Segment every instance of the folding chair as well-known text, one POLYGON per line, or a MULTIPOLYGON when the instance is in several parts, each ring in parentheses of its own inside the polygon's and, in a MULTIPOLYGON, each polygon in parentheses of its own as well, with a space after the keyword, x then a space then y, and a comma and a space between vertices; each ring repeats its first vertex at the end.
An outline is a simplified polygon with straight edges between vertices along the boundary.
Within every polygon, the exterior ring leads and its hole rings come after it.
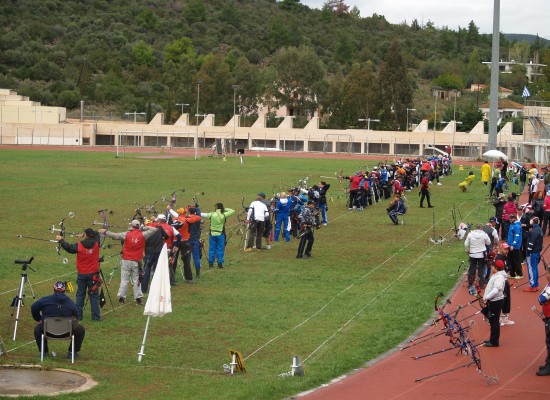
POLYGON ((74 365, 74 335, 72 329, 73 317, 48 317, 43 320, 43 332, 41 336, 41 363, 44 358, 44 345, 45 339, 62 340, 71 339, 71 361, 74 365))
POLYGON ((401 216, 401 225, 404 225, 405 219, 405 214, 403 213, 396 213, 395 215, 399 223, 399 216, 401 216))

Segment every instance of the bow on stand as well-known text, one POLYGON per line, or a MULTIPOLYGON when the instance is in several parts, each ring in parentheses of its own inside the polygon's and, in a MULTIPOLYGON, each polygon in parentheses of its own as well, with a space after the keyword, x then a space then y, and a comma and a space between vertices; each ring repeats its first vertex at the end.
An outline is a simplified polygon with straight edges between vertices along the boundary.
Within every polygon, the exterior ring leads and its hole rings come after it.
POLYGON ((468 356, 470 361, 456 367, 441 371, 423 378, 415 379, 415 382, 420 382, 438 376, 464 368, 468 367, 475 364, 477 372, 487 379, 487 384, 498 382, 498 377, 485 374, 482 369, 481 359, 478 347, 483 345, 475 345, 468 336, 466 332, 472 328, 475 324, 472 320, 467 327, 463 327, 457 319, 457 315, 463 307, 459 306, 452 317, 443 311, 444 306, 440 308, 437 304, 439 299, 444 294, 439 292, 435 300, 435 309, 438 313, 445 326, 445 332, 448 337, 452 347, 417 357, 412 358, 416 360, 445 352, 454 349, 458 348, 458 354, 462 354, 468 356))

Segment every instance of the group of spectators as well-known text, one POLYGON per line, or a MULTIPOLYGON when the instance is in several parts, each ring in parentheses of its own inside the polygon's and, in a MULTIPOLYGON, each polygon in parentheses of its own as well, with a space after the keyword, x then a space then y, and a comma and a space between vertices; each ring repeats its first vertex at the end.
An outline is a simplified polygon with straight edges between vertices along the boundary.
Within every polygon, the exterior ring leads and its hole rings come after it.
MULTIPOLYGON (((490 338, 484 342, 485 347, 498 347, 500 338, 500 326, 514 324, 508 317, 511 307, 510 279, 523 280, 523 265, 526 265, 529 280, 524 292, 538 293, 540 288, 539 283, 539 264, 543 247, 543 236, 550 233, 548 228, 550 217, 550 176, 544 167, 540 175, 534 163, 529 166, 515 163, 509 169, 507 160, 502 160, 493 172, 487 161, 481 168, 481 181, 487 186, 492 175, 490 194, 496 197, 494 201, 495 214, 486 225, 479 224, 465 238, 465 249, 469 256, 468 282, 469 292, 481 296, 481 290, 485 289, 482 297, 486 304, 485 314, 489 321, 491 328, 490 338), (514 179, 519 183, 520 193, 504 193, 508 182, 514 179), (529 187, 529 202, 519 205, 519 197, 525 186, 529 187)), ((550 285, 546 285, 539 297, 545 319, 546 339, 548 354, 545 365, 541 366, 536 373, 541 376, 550 375, 550 304, 547 299, 550 295, 550 285)), ((547 280, 550 273, 550 269, 546 268, 547 280)), ((545 267, 547 262, 542 260, 545 267)))

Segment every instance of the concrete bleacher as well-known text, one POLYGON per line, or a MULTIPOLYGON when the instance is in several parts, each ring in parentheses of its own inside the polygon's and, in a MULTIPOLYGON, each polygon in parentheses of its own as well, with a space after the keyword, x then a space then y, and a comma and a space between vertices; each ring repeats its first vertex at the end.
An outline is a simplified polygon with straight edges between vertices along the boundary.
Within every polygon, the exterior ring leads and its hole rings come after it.
POLYGON ((40 102, 31 101, 29 97, 20 95, 16 92, 10 89, 0 88, 0 123, 23 124, 58 124, 66 121, 66 109, 63 107, 58 107, 42 106, 40 102))

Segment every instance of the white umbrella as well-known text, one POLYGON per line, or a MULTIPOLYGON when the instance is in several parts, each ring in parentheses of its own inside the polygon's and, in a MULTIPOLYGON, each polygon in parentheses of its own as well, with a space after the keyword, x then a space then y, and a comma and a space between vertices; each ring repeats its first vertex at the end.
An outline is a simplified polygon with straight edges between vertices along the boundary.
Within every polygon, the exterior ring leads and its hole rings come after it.
POLYGON ((144 310, 144 315, 148 316, 147 320, 140 352, 138 354, 138 361, 139 363, 145 354, 144 351, 150 318, 151 316, 156 317, 161 317, 168 313, 172 312, 171 297, 170 282, 169 277, 167 247, 164 243, 151 284, 149 291, 149 295, 144 310))
POLYGON ((497 160, 501 158, 505 159, 509 158, 502 152, 497 150, 490 150, 484 153, 483 152, 483 157, 494 160, 497 160))

